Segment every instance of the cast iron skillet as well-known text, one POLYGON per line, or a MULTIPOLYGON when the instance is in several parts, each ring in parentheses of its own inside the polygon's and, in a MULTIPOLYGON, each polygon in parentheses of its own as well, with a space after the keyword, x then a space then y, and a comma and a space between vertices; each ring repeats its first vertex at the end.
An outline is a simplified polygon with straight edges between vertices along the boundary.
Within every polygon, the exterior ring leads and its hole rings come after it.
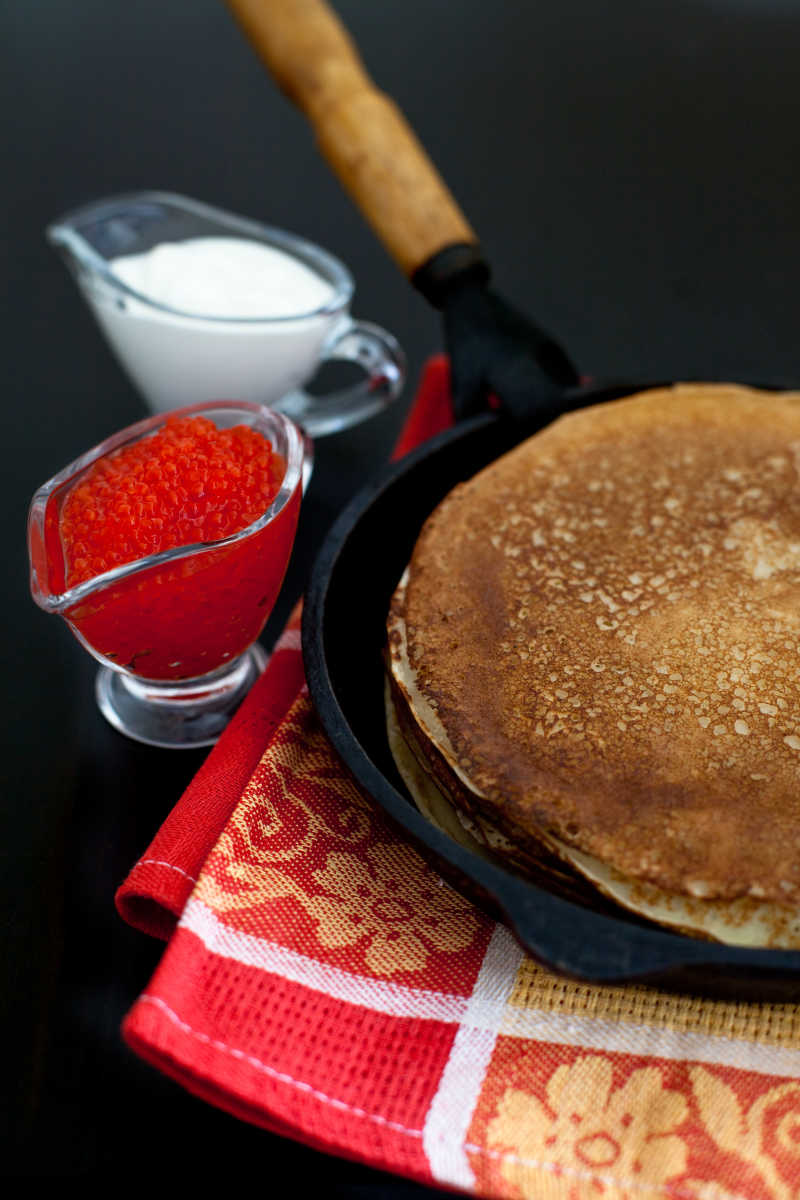
MULTIPOLYGON (((389 752, 384 724, 382 651, 389 601, 426 517, 452 487, 471 476, 537 427, 523 427, 486 413, 439 435, 385 471, 347 506, 332 528, 315 563, 305 603, 302 636, 309 690, 329 739, 357 781, 447 879, 511 926, 526 950, 547 967, 580 980, 604 984, 645 983, 673 990, 736 999, 792 1002, 800 998, 800 952, 739 949, 671 933, 615 908, 595 912, 519 878, 461 847, 421 815, 407 795, 389 752)), ((615 399, 658 384, 594 385, 565 393, 564 410, 615 399)))

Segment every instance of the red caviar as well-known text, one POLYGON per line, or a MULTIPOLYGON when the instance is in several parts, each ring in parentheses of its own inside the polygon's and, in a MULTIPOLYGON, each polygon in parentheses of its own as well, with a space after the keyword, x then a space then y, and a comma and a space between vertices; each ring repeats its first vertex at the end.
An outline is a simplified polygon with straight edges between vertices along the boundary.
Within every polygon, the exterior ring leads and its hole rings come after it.
POLYGON ((66 498, 61 514, 60 531, 66 560, 68 588, 122 565, 169 549, 198 542, 212 542, 241 531, 263 514, 279 489, 286 466, 265 437, 245 425, 220 430, 206 417, 171 418, 154 434, 97 461, 66 498))
MULTIPOLYGON (((169 418, 158 432, 97 460, 71 487, 61 503, 58 531, 68 589, 114 568, 172 548, 210 542, 241 532, 263 515, 281 487, 287 464, 261 433, 244 425, 220 430, 206 417, 169 418)), ((81 639, 96 653, 148 680, 176 680, 200 677, 232 661, 257 639, 277 598, 292 547, 302 491, 299 480, 290 497, 263 527, 223 546, 204 547, 163 564, 143 568, 91 592, 63 613, 81 639)), ((57 574, 57 555, 51 553, 54 578, 57 574)))

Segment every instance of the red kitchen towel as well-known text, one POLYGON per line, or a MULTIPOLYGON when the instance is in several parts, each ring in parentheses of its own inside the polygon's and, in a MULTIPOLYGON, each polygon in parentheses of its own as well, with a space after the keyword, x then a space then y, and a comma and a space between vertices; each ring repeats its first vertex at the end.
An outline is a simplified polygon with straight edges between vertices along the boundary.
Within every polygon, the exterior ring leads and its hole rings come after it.
POLYGON ((487 918, 447 885, 348 778, 328 744, 303 685, 296 632, 274 656, 257 699, 225 736, 119 895, 122 913, 164 934, 181 911, 155 976, 124 1022, 124 1035, 133 1050, 200 1096, 239 1117, 325 1150, 432 1184, 490 1197, 556 1200, 629 1200, 655 1195, 702 1200, 794 1200, 800 1196, 800 1010, 794 1005, 715 1002, 642 989, 591 987, 559 978, 529 960, 505 927, 487 918))

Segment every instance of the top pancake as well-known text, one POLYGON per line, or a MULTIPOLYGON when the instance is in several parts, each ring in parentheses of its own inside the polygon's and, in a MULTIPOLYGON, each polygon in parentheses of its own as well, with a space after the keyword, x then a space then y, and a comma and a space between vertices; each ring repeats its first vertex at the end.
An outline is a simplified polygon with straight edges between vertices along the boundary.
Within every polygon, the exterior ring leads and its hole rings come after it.
POLYGON ((408 649, 406 688, 436 721, 435 739, 491 818, 506 832, 550 834, 631 876, 680 894, 705 898, 749 895, 795 905, 800 897, 800 393, 763 393, 727 385, 680 385, 569 414, 452 491, 429 518, 414 549, 406 586, 394 599, 390 622, 404 622, 408 649))

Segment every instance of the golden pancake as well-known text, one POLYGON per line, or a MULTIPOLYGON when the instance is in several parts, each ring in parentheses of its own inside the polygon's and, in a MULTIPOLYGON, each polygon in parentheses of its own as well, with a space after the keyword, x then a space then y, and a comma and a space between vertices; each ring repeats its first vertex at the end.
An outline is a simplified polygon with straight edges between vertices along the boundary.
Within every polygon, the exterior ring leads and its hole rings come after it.
POLYGON ((463 806, 464 793, 455 776, 449 781, 456 786, 445 788, 438 753, 414 725, 401 693, 387 682, 385 701, 387 736, 394 761, 413 801, 427 819, 463 847, 524 877, 567 900, 608 913, 607 898, 641 918, 662 924, 682 933, 739 946, 781 949, 800 949, 800 910, 791 906, 767 902, 744 896, 733 900, 703 900, 671 894, 646 883, 630 880, 610 866, 551 838, 550 849, 530 838, 509 837, 480 817, 468 814, 472 805, 463 806))
MULTIPOLYGON (((770 900, 783 923, 800 902, 800 397, 723 385, 680 385, 569 414, 454 490, 428 519, 414 551, 404 587, 394 597, 389 624, 391 673, 426 744, 435 748, 457 786, 457 808, 514 843, 544 845, 611 893, 635 894, 632 907, 663 919, 663 901, 770 900)), ((777 944, 764 932, 751 934, 755 944, 777 944)))
POLYGON ((481 857, 518 873, 564 898, 585 906, 611 912, 613 907, 599 898, 597 887, 584 881, 563 856, 551 850, 535 838, 506 835, 475 811, 455 776, 449 778, 437 751, 415 725, 402 695, 388 680, 384 695, 387 737, 392 755, 401 777, 416 806, 426 818, 460 845, 481 857))

